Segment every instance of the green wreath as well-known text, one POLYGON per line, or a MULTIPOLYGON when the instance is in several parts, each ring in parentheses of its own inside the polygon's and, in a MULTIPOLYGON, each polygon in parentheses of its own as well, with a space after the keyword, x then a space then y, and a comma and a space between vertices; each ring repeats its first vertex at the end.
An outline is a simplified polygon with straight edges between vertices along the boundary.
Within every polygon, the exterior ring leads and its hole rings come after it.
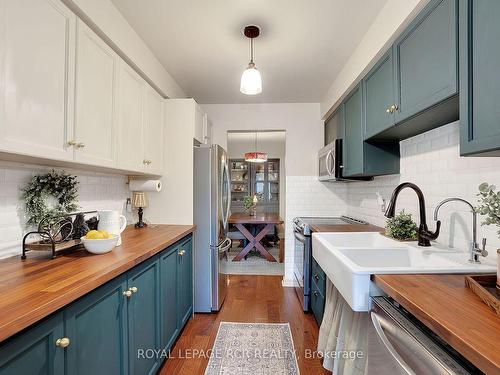
POLYGON ((37 225, 45 218, 74 212, 79 208, 78 201, 77 177, 63 172, 53 170, 46 174, 34 176, 28 184, 22 191, 22 198, 25 203, 25 210, 28 217, 27 225, 37 225), (52 209, 47 206, 46 199, 50 196, 54 197, 58 203, 52 209))

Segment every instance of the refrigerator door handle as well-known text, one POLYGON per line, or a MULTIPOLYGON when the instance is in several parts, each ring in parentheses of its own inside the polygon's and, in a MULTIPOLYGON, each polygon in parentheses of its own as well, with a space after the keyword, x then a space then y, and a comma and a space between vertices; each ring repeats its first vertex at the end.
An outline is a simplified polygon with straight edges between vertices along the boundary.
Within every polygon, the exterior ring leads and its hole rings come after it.
MULTIPOLYGON (((231 196, 231 187, 229 171, 229 167, 227 161, 224 161, 223 175, 224 173, 226 177, 227 200, 226 205, 226 212, 224 213, 223 222, 224 228, 227 229, 230 210, 231 196)), ((223 198, 223 194, 221 194, 221 201, 223 198)), ((224 207, 223 203, 221 207, 224 207)))

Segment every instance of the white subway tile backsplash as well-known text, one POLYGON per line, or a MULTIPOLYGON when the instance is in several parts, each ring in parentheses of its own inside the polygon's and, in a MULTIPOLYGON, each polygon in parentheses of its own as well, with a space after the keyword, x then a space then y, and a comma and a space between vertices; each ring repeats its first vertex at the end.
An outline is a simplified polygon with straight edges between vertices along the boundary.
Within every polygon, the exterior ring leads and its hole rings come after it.
MULTIPOLYGON (((29 165, 18 163, 0 162, 0 258, 21 254, 21 240, 27 229, 25 224, 24 205, 20 198, 21 190, 33 175, 45 173, 52 168, 29 165)), ((79 203, 82 210, 112 209, 121 211, 131 223, 134 218, 125 212, 125 206, 126 198, 132 196, 128 190, 127 177, 123 175, 110 175, 77 170, 66 169, 66 172, 77 175, 79 183, 79 203)))

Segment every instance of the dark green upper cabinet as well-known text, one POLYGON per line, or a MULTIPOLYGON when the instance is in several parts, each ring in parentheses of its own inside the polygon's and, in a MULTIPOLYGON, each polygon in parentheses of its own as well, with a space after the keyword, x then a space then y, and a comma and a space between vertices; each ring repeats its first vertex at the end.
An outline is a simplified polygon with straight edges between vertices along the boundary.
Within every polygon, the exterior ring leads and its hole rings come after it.
POLYGON ((324 133, 325 140, 324 142, 325 146, 333 142, 338 138, 343 138, 343 108, 344 107, 340 106, 325 124, 325 135, 324 133))
POLYGON ((460 0, 460 117, 461 155, 490 156, 500 156, 500 106, 498 102, 498 94, 500 90, 500 76, 499 72, 500 60, 500 0, 460 0))
POLYGON ((364 177, 399 173, 399 146, 398 142, 391 141, 387 142, 375 142, 371 143, 364 141, 363 101, 362 86, 358 85, 349 95, 344 103, 344 127, 343 150, 343 175, 346 177, 364 177))
MULTIPOLYGON (((68 373, 78 375, 94 374, 96 375, 127 374, 127 354, 128 348, 126 344, 127 338, 127 299, 124 295, 126 288, 125 276, 121 276, 79 300, 66 309, 65 314, 66 334, 71 339, 71 343, 67 348, 67 359, 68 373)), ((136 353, 130 353, 133 357, 136 353)))
POLYGON ((381 59, 367 75, 363 80, 363 96, 365 123, 365 133, 364 138, 369 138, 384 131, 395 124, 394 107, 395 103, 394 86, 393 56, 391 48, 381 59))
POLYGON ((21 335, 11 339, 0 347, 0 375, 22 375, 26 374, 47 375, 57 375, 64 374, 64 351, 67 350, 55 345, 57 340, 64 337, 63 333, 63 313, 58 313, 25 332, 21 335))
POLYGON ((458 55, 457 42, 457 5, 456 0, 433 0, 425 9, 396 41, 393 47, 394 51, 395 61, 397 108, 395 114, 398 123, 458 93, 458 83, 457 60, 458 55))
POLYGON ((127 286, 129 291, 132 291, 132 296, 128 298, 129 356, 129 374, 141 374, 148 375, 156 373, 160 364, 160 358, 155 356, 150 356, 140 355, 141 350, 145 351, 148 349, 160 349, 159 296, 159 263, 155 257, 138 266, 127 274, 127 286))

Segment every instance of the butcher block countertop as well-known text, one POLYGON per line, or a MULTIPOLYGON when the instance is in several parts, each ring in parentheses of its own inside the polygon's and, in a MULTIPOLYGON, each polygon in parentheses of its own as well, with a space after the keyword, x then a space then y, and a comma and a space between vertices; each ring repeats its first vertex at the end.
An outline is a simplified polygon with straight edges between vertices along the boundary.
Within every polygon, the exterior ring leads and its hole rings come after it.
POLYGON ((350 224, 334 225, 316 224, 312 224, 311 229, 315 232, 384 232, 384 228, 368 224, 350 224))
POLYGON ((487 374, 500 374, 500 317, 477 297, 471 290, 465 287, 464 280, 464 275, 375 275, 371 278, 379 287, 470 361, 477 367, 487 374))
POLYGON ((93 255, 83 249, 70 253, 60 255, 53 260, 44 252, 28 252, 26 261, 21 260, 19 256, 0 260, 0 342, 42 319, 123 273, 156 254, 194 231, 196 226, 188 225, 151 225, 145 228, 139 229, 129 226, 122 234, 122 245, 107 254, 93 255))

